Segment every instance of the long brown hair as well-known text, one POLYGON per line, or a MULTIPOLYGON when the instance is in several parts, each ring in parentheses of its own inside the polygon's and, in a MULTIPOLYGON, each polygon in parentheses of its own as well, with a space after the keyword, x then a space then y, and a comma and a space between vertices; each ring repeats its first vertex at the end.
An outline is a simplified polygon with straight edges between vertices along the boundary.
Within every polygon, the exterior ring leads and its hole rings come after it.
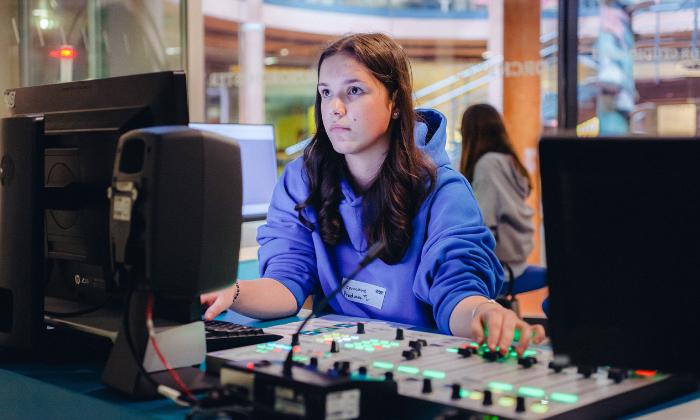
POLYGON ((488 152, 497 152, 511 156, 518 172, 527 178, 529 188, 533 187, 527 171, 515 152, 500 114, 493 106, 486 104, 476 104, 467 108, 463 114, 461 126, 462 144, 462 149, 460 163, 460 172, 471 182, 473 181, 474 169, 479 159, 488 152))
MULTIPOLYGON (((421 205, 430 193, 436 182, 437 174, 435 165, 430 158, 415 145, 414 128, 416 117, 412 104, 412 85, 410 64, 404 50, 393 40, 382 33, 369 34, 355 34, 340 39, 325 49, 318 62, 318 72, 324 60, 339 53, 348 53, 361 63, 386 87, 388 95, 400 113, 398 119, 391 119, 391 133, 389 150, 377 176, 363 196, 362 223, 368 247, 377 242, 385 242, 386 248, 380 257, 386 264, 396 264, 402 260, 409 247, 413 233, 412 223, 421 205)), ((340 186, 343 175, 351 177, 343 154, 335 152, 323 125, 320 93, 316 91, 315 120, 317 131, 305 149, 303 159, 309 185, 309 197, 295 207, 303 224, 313 231, 314 226, 302 216, 302 210, 310 206, 316 211, 321 238, 327 245, 338 245, 342 240, 345 229, 339 210, 339 205, 343 197, 340 186)))

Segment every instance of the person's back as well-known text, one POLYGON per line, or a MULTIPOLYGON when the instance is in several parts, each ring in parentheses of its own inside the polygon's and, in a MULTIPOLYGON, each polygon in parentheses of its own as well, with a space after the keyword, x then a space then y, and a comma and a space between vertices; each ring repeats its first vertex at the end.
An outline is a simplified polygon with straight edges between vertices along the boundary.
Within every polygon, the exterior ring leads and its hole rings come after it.
MULTIPOLYGON (((528 265, 527 259, 534 248, 534 226, 532 218, 536 212, 526 202, 531 190, 531 183, 526 169, 515 152, 498 111, 488 104, 477 104, 469 107, 463 114, 461 131, 462 137, 462 154, 460 164, 460 171, 470 182, 486 226, 492 231, 497 243, 494 251, 499 260, 511 270, 513 278, 517 279, 513 290, 514 294, 543 287, 545 283, 542 268, 528 265), (519 279, 535 272, 538 277, 536 281, 521 282, 519 279)), ((509 270, 506 270, 506 282, 511 280, 509 270)))
POLYGON ((536 212, 524 201, 530 195, 530 186, 527 178, 519 173, 511 156, 496 152, 489 152, 482 156, 475 165, 473 179, 471 183, 475 197, 484 217, 484 223, 492 232, 497 242, 494 252, 500 261, 509 264, 516 278, 526 270, 528 257, 534 248, 534 225, 531 219, 536 212))

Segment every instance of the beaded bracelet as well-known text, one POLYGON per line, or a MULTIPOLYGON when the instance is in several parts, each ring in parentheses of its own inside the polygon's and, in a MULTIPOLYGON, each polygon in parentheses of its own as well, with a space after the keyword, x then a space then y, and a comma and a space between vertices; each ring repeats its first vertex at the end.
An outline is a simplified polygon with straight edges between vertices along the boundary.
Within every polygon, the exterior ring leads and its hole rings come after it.
POLYGON ((240 292, 240 287, 238 283, 238 282, 235 283, 236 289, 236 293, 233 299, 232 304, 235 303, 235 302, 239 296, 240 292))

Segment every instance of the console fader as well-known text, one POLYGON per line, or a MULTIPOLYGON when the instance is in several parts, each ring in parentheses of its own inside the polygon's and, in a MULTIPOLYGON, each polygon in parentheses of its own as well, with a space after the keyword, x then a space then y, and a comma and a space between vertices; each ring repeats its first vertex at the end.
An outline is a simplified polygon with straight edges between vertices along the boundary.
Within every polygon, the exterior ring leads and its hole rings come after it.
POLYGON ((520 359, 511 348, 505 357, 467 339, 408 329, 402 324, 371 320, 359 321, 354 318, 335 315, 327 315, 311 320, 299 337, 300 345, 291 347, 291 335, 296 332, 300 322, 265 328, 267 332, 285 336, 280 341, 210 353, 207 357, 207 371, 221 373, 222 384, 231 383, 248 388, 254 399, 278 412, 328 420, 340 420, 358 418, 442 418, 491 420, 514 419, 598 419, 618 417, 693 391, 698 387, 693 376, 671 375, 648 371, 633 371, 608 367, 570 366, 563 360, 558 360, 547 347, 531 346, 520 359), (284 374, 282 366, 289 350, 294 351, 292 372, 284 374), (388 415, 385 409, 388 404, 392 406, 388 415))

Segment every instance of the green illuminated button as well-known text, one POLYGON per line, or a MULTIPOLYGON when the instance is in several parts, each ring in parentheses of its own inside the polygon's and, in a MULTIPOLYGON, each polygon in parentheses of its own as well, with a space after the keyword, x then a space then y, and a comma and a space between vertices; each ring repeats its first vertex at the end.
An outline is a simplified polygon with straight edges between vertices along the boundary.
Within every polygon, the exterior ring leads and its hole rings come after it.
POLYGON ((419 373, 420 369, 416 367, 403 365, 399 365, 396 370, 399 372, 410 374, 415 374, 419 373))
POLYGON ((309 358, 308 357, 296 356, 297 357, 292 357, 292 360, 300 362, 303 362, 309 360, 309 358))
POLYGON ((512 391, 513 389, 513 385, 508 383, 498 382, 489 382, 488 387, 488 388, 493 389, 500 390, 506 392, 512 391))
POLYGON ((469 398, 470 396, 470 391, 468 390, 460 390, 460 397, 463 398, 469 398))
POLYGON ((365 347, 364 350, 368 352, 373 352, 376 350, 372 347, 365 347))
POLYGON ((525 350, 523 354, 523 357, 533 356, 538 354, 537 351, 533 350, 525 350))
POLYGON ((542 389, 531 387, 525 386, 523 386, 518 389, 518 393, 523 396, 538 398, 541 398, 545 396, 545 391, 542 389))
POLYGON ((379 361, 375 361, 374 363, 373 361, 373 366, 381 369, 385 369, 389 370, 393 369, 394 365, 392 363, 379 361))
POLYGON ((505 407, 510 407, 514 405, 516 401, 515 398, 509 397, 502 397, 498 399, 498 404, 505 407))
POLYGON ((344 346, 346 348, 355 348, 354 344, 349 343, 345 343, 344 346))
POLYGON ((549 399, 554 401, 568 403, 576 403, 578 400, 578 396, 574 394, 563 393, 559 392, 554 392, 550 395, 549 399))
POLYGON ((458 349, 454 348, 447 348, 446 350, 447 352, 456 353, 458 352, 458 349))
POLYGON ((548 409, 548 406, 544 404, 538 403, 533 403, 530 408, 532 412, 541 414, 542 413, 546 413, 548 409))
POLYGON ((436 379, 442 379, 446 377, 446 376, 445 372, 430 370, 424 370, 423 372, 423 376, 436 379))
POLYGON ((401 344, 398 342, 394 341, 390 343, 392 347, 397 347, 401 344))

